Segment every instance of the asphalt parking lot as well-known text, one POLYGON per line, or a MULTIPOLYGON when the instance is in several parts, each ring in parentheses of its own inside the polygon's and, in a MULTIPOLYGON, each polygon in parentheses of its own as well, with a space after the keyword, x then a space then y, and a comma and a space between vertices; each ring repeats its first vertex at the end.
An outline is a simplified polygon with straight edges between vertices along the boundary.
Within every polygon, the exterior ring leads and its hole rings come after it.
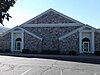
POLYGON ((68 57, 64 58, 62 57, 63 59, 61 60, 60 58, 59 60, 54 58, 55 59, 51 58, 47 58, 41 57, 43 58, 37 57, 38 58, 34 57, 29 58, 25 57, 5 56, 0 55, 0 75, 100 75, 100 66, 99 62, 100 62, 99 58, 95 58, 97 59, 93 58, 94 59, 87 58, 78 58, 68 57), (74 60, 76 59, 77 61, 74 60), (87 61, 89 62, 84 62, 87 61))

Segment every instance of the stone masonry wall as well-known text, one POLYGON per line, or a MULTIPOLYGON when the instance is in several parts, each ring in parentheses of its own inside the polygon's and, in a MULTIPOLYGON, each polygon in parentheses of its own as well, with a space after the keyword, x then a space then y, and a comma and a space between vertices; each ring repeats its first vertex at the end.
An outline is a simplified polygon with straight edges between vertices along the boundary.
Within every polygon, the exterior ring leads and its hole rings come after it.
POLYGON ((64 40, 60 40, 59 45, 59 47, 62 53, 64 53, 68 51, 75 51, 79 52, 79 33, 77 32, 68 37, 63 39, 64 40))
POLYGON ((38 36, 43 38, 44 37, 50 36, 53 35, 51 36, 55 35, 59 37, 64 35, 76 29, 82 27, 80 26, 69 26, 65 27, 22 27, 32 33, 36 34, 38 36))
POLYGON ((45 37, 42 41, 42 50, 59 50, 59 41, 57 36, 55 35, 50 37, 45 37))
POLYGON ((24 48, 27 49, 28 49, 32 51, 36 51, 40 52, 41 50, 41 40, 38 39, 26 33, 24 33, 24 48))
POLYGON ((100 51, 100 33, 96 32, 95 33, 95 49, 96 51, 100 51))
POLYGON ((0 38, 0 50, 4 50, 7 49, 11 50, 11 33, 9 33, 1 37, 0 38))
POLYGON ((51 11, 47 13, 38 18, 28 24, 52 24, 65 23, 74 23, 74 22, 64 17, 63 17, 60 15, 51 11))
POLYGON ((43 27, 45 28, 40 27, 34 28, 35 27, 30 28, 32 27, 26 27, 25 29, 38 36, 42 38, 43 39, 42 42, 42 50, 59 50, 59 37, 64 35, 80 27, 81 26, 72 26, 74 27, 70 26, 68 27, 43 27))

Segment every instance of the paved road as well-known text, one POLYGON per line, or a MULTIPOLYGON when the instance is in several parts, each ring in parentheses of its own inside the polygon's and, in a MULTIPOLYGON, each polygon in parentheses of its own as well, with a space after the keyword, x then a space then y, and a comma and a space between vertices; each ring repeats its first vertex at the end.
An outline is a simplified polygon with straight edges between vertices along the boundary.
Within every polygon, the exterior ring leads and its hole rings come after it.
MULTIPOLYGON (((0 56, 0 75, 100 75, 100 66, 99 64, 87 63, 80 62, 70 61, 57 60, 51 59, 35 58, 28 58, 20 57, 4 56, 0 56)), ((93 60, 96 62, 94 59, 93 60)), ((88 60, 89 62, 89 59, 88 60)))

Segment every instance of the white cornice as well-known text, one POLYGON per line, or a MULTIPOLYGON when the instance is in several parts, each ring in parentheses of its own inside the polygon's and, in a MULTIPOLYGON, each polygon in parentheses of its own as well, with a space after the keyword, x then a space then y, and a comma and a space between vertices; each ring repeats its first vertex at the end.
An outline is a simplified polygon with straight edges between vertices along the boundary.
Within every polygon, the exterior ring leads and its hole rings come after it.
POLYGON ((78 28, 77 29, 72 31, 67 34, 63 35, 64 36, 59 37, 59 40, 62 40, 67 37, 79 31, 80 30, 82 30, 85 26, 78 28))
POLYGON ((43 39, 38 36, 24 29, 20 27, 19 28, 21 29, 32 36, 37 38, 42 41, 42 40, 43 39))
POLYGON ((60 27, 73 26, 83 26, 83 24, 75 23, 68 23, 66 24, 26 24, 19 26, 22 27, 60 27))

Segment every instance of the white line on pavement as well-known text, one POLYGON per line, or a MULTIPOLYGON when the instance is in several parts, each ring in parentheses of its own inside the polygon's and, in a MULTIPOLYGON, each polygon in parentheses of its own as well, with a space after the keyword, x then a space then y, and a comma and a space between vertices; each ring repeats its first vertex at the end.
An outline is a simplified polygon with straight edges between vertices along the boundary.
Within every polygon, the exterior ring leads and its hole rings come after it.
POLYGON ((24 75, 32 69, 29 69, 27 70, 20 75, 24 75))
POLYGON ((62 69, 60 72, 60 75, 63 75, 62 69))
POLYGON ((97 75, 95 72, 94 75, 97 75))

